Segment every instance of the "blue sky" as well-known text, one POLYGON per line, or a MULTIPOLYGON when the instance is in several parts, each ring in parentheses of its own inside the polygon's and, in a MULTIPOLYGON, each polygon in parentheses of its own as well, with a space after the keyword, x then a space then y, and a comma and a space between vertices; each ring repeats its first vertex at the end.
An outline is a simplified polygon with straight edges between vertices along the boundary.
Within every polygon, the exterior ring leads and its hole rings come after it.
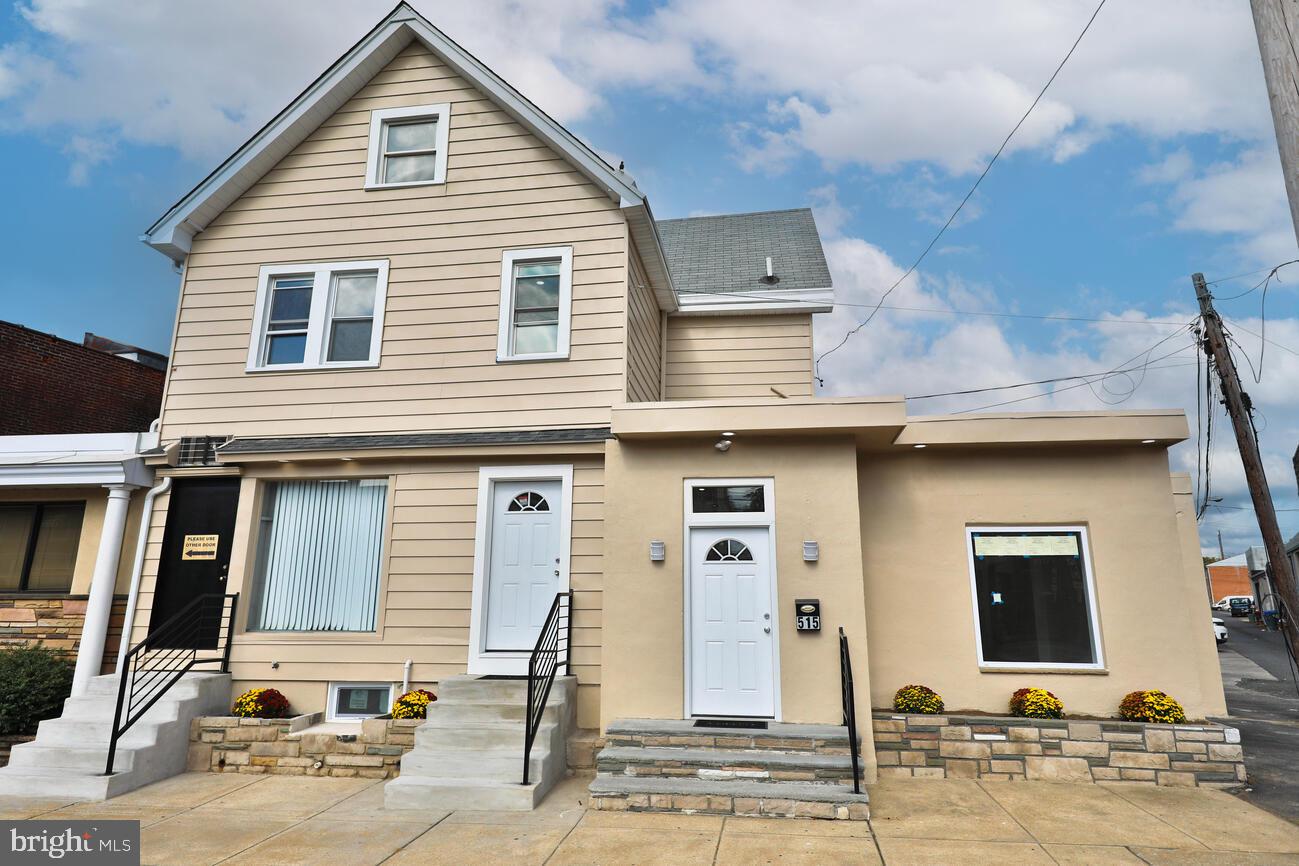
MULTIPOLYGON (((563 0, 550 4, 416 2, 423 13, 612 160, 625 159, 660 217, 814 205, 841 301, 869 305, 913 261, 1064 53, 1095 6, 1093 0, 942 2, 711 0, 651 5, 563 0)), ((1228 0, 1115 2, 1103 10, 1078 52, 952 230, 889 304, 943 310, 927 314, 887 310, 825 363, 826 392, 923 394, 1108 370, 1177 329, 1147 322, 1192 318, 1191 271, 1216 279, 1297 258, 1247 6, 1228 0), (954 310, 1126 320, 1118 324, 979 317, 954 310)), ((35 0, 0 8, 0 147, 8 204, 0 218, 9 264, 0 280, 0 317, 77 340, 87 330, 164 352, 169 348, 178 279, 166 260, 137 241, 145 227, 385 13, 389 2, 115 4, 102 0, 35 0)), ((1021 410, 1169 406, 1195 411, 1193 352, 1188 348, 1140 378, 1119 377, 1012 405, 1021 410)), ((1299 439, 1299 356, 1272 344, 1266 354, 1262 383, 1249 386, 1263 414, 1269 473, 1280 508, 1299 508, 1289 457, 1299 439)), ((1298 264, 1268 289, 1267 333, 1278 344, 1299 351, 1298 264)), ((1214 455, 1215 492, 1227 506, 1246 504, 1238 461, 1225 447, 1214 455)), ((1235 549, 1253 540, 1249 513, 1220 507, 1205 519, 1205 543, 1221 528, 1235 549)), ((1246 350, 1257 357, 1257 293, 1222 304, 1246 350)), ((828 348, 867 311, 847 306, 817 321, 818 349, 828 348)), ((913 413, 957 411, 981 405, 967 397, 913 402, 913 413)), ((1191 470, 1196 461, 1193 444, 1173 451, 1174 469, 1191 470)), ((1221 284, 1220 296, 1247 290, 1261 275, 1221 284)), ((982 402, 1041 394, 1039 388, 995 393, 982 402)), ((1299 531, 1299 512, 1282 512, 1286 535, 1299 531)), ((1181 336, 1158 351, 1191 345, 1181 336)))

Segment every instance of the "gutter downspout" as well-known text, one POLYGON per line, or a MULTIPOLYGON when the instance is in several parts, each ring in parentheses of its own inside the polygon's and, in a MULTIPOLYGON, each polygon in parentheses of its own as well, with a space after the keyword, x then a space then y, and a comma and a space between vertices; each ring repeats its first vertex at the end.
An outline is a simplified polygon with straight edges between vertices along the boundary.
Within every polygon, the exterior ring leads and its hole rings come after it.
POLYGON ((172 477, 166 476, 159 484, 148 491, 144 500, 139 531, 131 575, 128 601, 124 617, 116 665, 113 672, 121 674, 130 644, 130 638, 137 606, 148 534, 152 521, 152 507, 157 496, 167 492, 171 487, 172 477))
POLYGON ((403 682, 401 694, 402 695, 406 694, 410 689, 410 685, 413 660, 409 658, 404 661, 403 682))

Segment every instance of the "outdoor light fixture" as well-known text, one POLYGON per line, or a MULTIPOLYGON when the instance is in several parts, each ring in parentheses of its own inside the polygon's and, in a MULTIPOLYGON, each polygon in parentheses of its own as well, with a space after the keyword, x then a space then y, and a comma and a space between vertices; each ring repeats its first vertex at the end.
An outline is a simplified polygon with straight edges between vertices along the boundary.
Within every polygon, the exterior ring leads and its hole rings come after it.
POLYGON ((1155 444, 1156 440, 1154 439, 1145 439, 1140 443, 1147 445, 1151 444, 1155 444))
POLYGON ((735 432, 727 431, 721 433, 721 436, 727 438, 732 438, 735 436, 735 432))
POLYGON ((815 562, 819 560, 819 543, 816 541, 809 541, 805 540, 803 543, 803 560, 809 562, 815 562))
POLYGON ((927 447, 927 445, 925 444, 915 444, 912 448, 919 449, 923 449, 927 447))
POLYGON ((665 560, 665 542, 660 540, 652 540, 650 543, 650 560, 656 562, 660 562, 665 560))
POLYGON ((723 453, 729 451, 733 443, 728 439, 723 439, 714 444, 714 448, 718 451, 723 453))

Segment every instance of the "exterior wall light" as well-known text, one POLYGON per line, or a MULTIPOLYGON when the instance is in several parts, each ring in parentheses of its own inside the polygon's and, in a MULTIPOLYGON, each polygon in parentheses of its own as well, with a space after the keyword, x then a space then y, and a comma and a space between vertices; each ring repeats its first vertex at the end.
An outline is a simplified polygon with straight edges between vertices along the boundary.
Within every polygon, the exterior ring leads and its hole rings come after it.
POLYGON ((660 562, 665 560, 665 541, 654 540, 650 542, 649 554, 651 561, 660 562))
POLYGON ((819 543, 816 541, 805 541, 803 543, 803 560, 809 562, 815 562, 819 560, 819 543))
POLYGON ((923 449, 927 447, 927 445, 925 444, 915 444, 912 448, 919 449, 923 449))
POLYGON ((1145 439, 1141 441, 1141 444, 1146 445, 1155 444, 1156 440, 1152 439, 1145 439))

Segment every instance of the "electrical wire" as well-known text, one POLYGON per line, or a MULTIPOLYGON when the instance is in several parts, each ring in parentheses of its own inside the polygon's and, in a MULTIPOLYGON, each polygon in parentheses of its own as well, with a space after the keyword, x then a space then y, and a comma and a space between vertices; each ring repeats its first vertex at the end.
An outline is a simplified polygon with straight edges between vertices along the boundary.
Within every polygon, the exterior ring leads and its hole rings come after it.
MULTIPOLYGON (((1189 328, 1189 322, 1186 328, 1166 336, 1152 346, 1104 373, 1083 378, 1081 382, 1061 388, 1047 390, 1036 394, 962 410, 953 414, 964 414, 1032 400, 1083 387, 1089 387, 1096 398, 1110 405, 1116 405, 1127 400, 1142 385, 1147 370, 1156 362, 1180 353, 1195 346, 1185 346, 1155 358, 1150 357, 1152 352, 1161 345, 1189 328), (1135 370, 1141 370, 1140 377, 1123 397, 1116 401, 1109 401, 1097 395, 1093 386, 1097 381, 1104 381, 1116 375, 1126 375, 1135 370), (1130 367, 1126 366, 1145 356, 1143 362, 1130 367)), ((1166 366, 1168 367, 1187 366, 1180 364, 1166 366)), ((1164 369, 1167 367, 1156 367, 1153 369, 1164 369)))
POLYGON ((1224 322, 1231 321, 1233 326, 1237 329, 1260 339, 1277 348, 1299 357, 1299 351, 1275 340, 1267 338, 1263 335, 1244 326, 1238 321, 1234 319, 1228 319, 1219 314, 1219 318, 1224 322))
POLYGON ((1108 0, 1100 1, 1076 39, 1027 109, 1007 135, 973 184, 943 225, 938 230, 920 254, 901 277, 882 295, 878 304, 865 320, 847 332, 839 343, 816 358, 814 374, 819 383, 825 384, 819 373, 821 360, 839 349, 855 334, 859 332, 871 322, 885 301, 899 285, 912 275, 952 224, 991 170, 1014 136, 1045 95, 1047 91, 1074 53, 1108 0))

